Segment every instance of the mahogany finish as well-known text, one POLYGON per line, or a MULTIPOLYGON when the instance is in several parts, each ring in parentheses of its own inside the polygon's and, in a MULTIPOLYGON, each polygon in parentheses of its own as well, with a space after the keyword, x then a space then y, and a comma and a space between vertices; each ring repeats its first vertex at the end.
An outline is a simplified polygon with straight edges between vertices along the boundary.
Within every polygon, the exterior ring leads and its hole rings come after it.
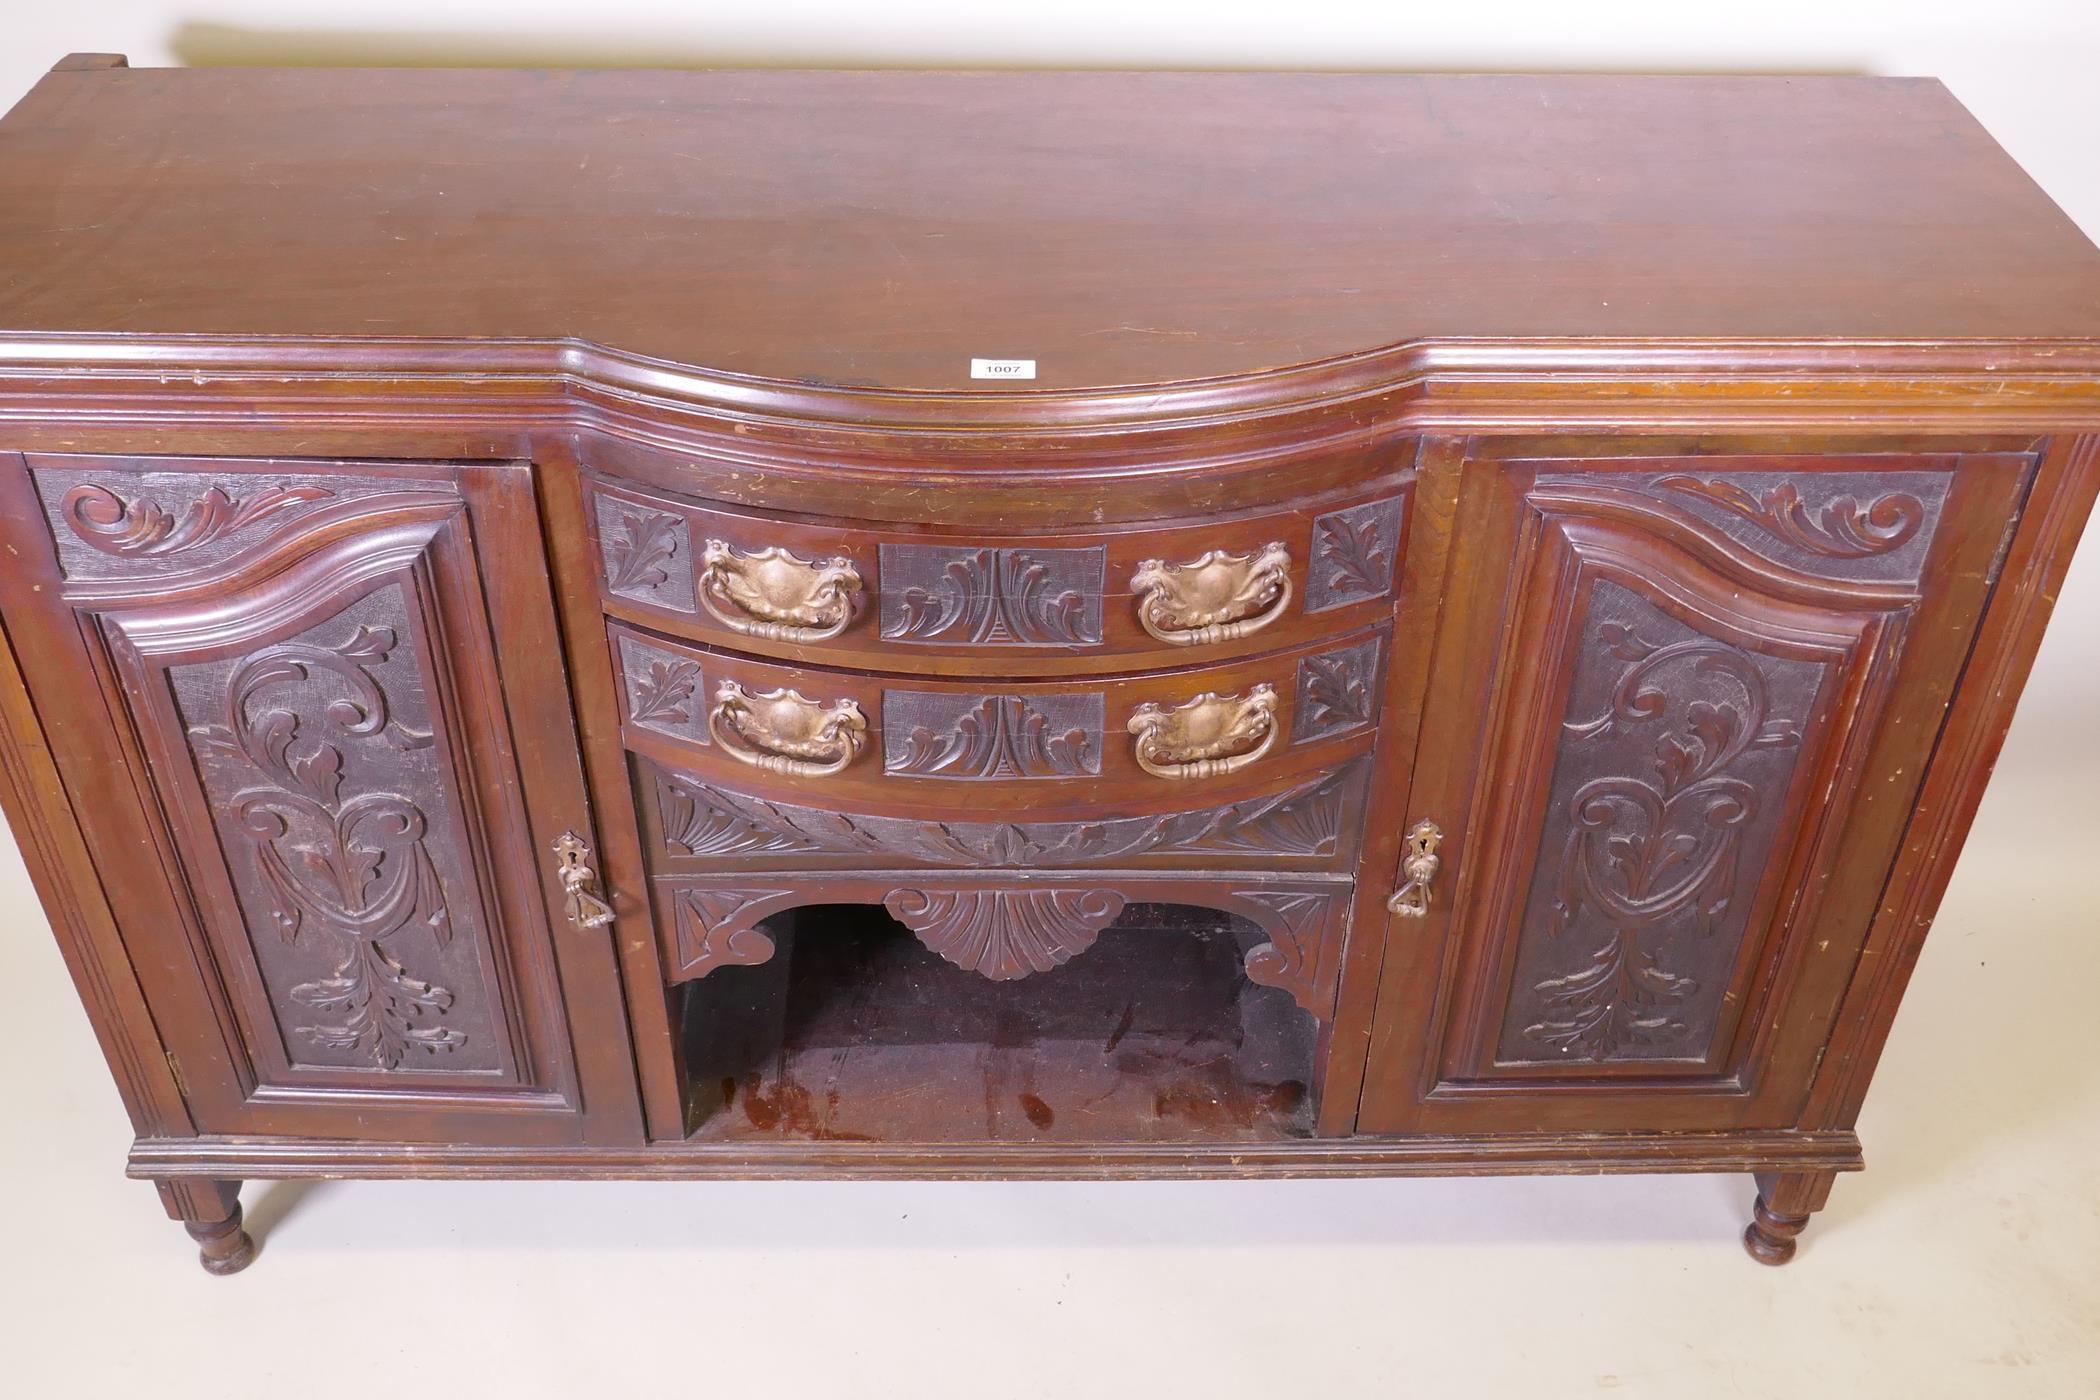
POLYGON ((63 62, 0 126, 0 794, 139 1135, 131 1157, 219 1274, 247 1265, 239 1181, 297 1176, 1062 1176, 1697 1170, 1757 1174, 1750 1254, 1778 1264, 1858 1151, 1858 1108, 2100 480, 2100 257, 1935 83, 1887 80, 1078 74, 147 72, 88 54, 63 62), (1036 379, 973 384, 972 359, 1033 359, 1036 379))

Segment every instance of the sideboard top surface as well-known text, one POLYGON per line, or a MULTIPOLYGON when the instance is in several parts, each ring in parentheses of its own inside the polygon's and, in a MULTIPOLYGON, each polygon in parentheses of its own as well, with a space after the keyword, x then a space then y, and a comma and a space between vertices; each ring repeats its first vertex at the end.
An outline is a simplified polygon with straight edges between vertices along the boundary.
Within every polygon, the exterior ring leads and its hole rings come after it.
POLYGON ((1873 78, 1444 76, 1255 74, 281 70, 81 68, 52 72, 0 125, 0 333, 575 340, 695 368, 813 385, 968 390, 971 358, 1035 360, 1035 390, 1141 385, 1245 374, 1436 338, 2100 339, 2100 254, 1938 82, 1873 78))

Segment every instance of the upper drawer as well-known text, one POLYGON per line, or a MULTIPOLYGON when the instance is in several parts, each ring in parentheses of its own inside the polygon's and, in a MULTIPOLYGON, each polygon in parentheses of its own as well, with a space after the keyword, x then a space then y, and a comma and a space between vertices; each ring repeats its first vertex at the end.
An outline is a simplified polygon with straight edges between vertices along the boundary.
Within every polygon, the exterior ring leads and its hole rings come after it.
POLYGON ((595 480, 587 486, 605 607, 616 615, 742 651, 906 671, 936 657, 950 673, 1045 674, 1190 663, 1272 650, 1347 632, 1378 620, 1389 606, 1406 535, 1411 475, 1284 508, 1150 527, 1028 534, 913 530, 729 510, 646 488, 595 480))

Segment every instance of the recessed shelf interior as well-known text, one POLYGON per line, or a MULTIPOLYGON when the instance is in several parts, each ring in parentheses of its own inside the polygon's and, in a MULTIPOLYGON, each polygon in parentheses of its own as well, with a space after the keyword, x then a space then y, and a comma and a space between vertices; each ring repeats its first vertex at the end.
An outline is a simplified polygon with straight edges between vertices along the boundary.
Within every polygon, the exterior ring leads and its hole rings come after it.
POLYGON ((909 1142, 1049 1142, 1268 1141, 1307 1136, 1313 1129, 1317 1022, 1281 990, 1249 983, 1241 963, 1246 949, 1264 938, 1251 924, 1224 913, 1176 905, 1132 905, 1088 950, 1054 970, 1003 983, 951 966, 877 906, 819 905, 789 911, 764 924, 779 946, 772 960, 756 966, 723 968, 683 989, 683 1029, 690 1079, 689 1122, 694 1141, 805 1140, 909 1142))

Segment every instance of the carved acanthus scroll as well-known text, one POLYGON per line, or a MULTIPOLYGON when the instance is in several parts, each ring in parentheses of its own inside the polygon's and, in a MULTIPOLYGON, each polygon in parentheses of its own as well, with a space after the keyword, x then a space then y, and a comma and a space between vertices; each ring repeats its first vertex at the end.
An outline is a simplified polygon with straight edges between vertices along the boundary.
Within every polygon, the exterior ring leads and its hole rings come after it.
POLYGON ((976 548, 957 552, 947 547, 884 544, 879 548, 882 577, 881 636, 896 640, 986 645, 1045 646, 1098 644, 1102 637, 1101 598, 1105 564, 1104 548, 976 548))
POLYGON ((1564 792, 1566 833, 1558 858, 1547 935, 1555 940, 1580 933, 1592 951, 1582 966, 1531 983, 1544 1013, 1522 1028, 1523 1036, 1554 1051, 1601 1060, 1702 1036, 1678 1008, 1700 988, 1700 979, 1670 965, 1668 929, 1696 938, 1712 938, 1739 895, 1745 834, 1757 819, 1765 790, 1741 770, 1748 754, 1799 745, 1800 721, 1773 715, 1770 681, 1748 653, 1728 643, 1698 636, 1665 643, 1647 639, 1625 622, 1605 622, 1594 635, 1620 666, 1602 713, 1565 722, 1562 762, 1595 773, 1564 792), (1648 772, 1621 769, 1646 744, 1648 772), (1584 762, 1590 748, 1597 748, 1602 762, 1584 762))
POLYGON ((230 798, 231 815, 246 840, 279 934, 289 943, 312 931, 334 945, 336 962, 330 976, 291 987, 288 997, 317 1015, 295 1032, 317 1046, 360 1052, 381 1069, 397 1069, 411 1052, 434 1054, 459 1049, 468 1037, 442 1019, 455 1000, 453 991, 412 974, 393 948, 404 933, 421 929, 442 949, 452 937, 452 918, 427 841, 430 818, 409 795, 350 782, 346 744, 312 735, 322 719, 344 740, 383 745, 403 753, 429 748, 434 736, 399 723, 376 673, 399 644, 393 628, 360 623, 330 646, 296 641, 269 646, 242 659, 224 686, 222 719, 190 728, 189 738, 201 759, 244 764, 253 779, 230 798), (334 681, 340 694, 313 715, 304 703, 273 702, 272 695, 293 686, 309 695, 322 677, 334 681))
POLYGON ((1796 548, 1825 558, 1858 559, 1894 551, 1914 536, 1926 520, 1926 506, 1918 497, 1897 490, 1881 494, 1863 506, 1853 494, 1837 494, 1812 512, 1796 483, 1778 482, 1758 491, 1726 478, 1673 475, 1656 479, 1657 488, 1695 495, 1719 505, 1796 548))
POLYGON ((318 484, 259 482, 252 492, 237 498, 220 485, 211 485, 181 507, 181 514, 144 495, 122 496, 107 486, 87 482, 73 487, 64 496, 60 511, 77 536, 94 548, 113 555, 173 555, 212 544, 254 523, 333 499, 335 492, 318 484))
POLYGON ((674 856, 883 855, 975 867, 1068 865, 1152 855, 1226 855, 1251 860, 1325 857, 1339 851, 1344 810, 1367 765, 1357 758, 1333 772, 1273 793, 1224 805, 1146 816, 1073 821, 970 822, 881 816, 764 798, 693 778, 658 773, 654 781, 665 846, 674 856))

